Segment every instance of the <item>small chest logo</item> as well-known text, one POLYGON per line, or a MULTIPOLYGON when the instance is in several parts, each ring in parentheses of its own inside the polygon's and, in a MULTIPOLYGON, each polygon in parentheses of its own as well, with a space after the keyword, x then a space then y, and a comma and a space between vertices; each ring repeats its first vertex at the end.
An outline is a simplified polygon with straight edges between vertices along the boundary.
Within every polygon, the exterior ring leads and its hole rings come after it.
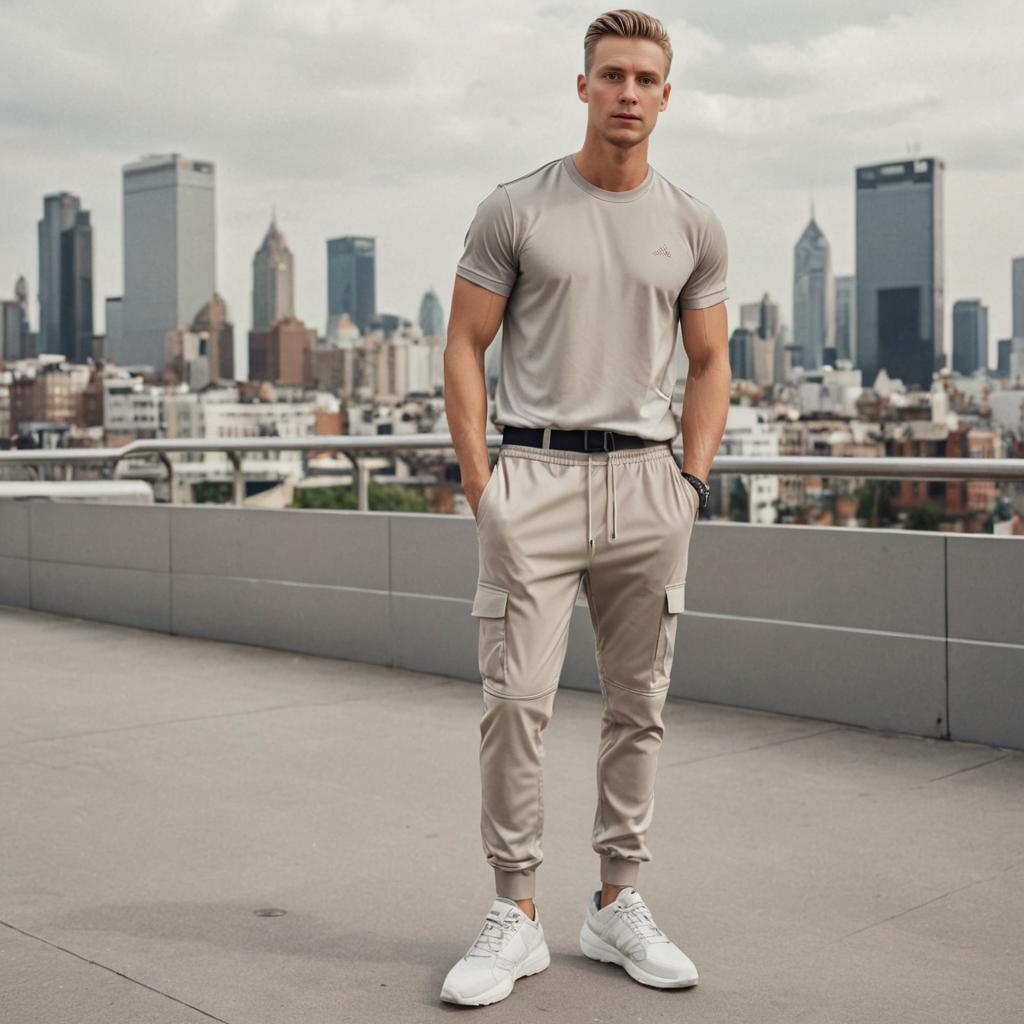
POLYGON ((665 245, 661 245, 658 249, 652 252, 652 255, 661 256, 671 258, 671 253, 665 245))

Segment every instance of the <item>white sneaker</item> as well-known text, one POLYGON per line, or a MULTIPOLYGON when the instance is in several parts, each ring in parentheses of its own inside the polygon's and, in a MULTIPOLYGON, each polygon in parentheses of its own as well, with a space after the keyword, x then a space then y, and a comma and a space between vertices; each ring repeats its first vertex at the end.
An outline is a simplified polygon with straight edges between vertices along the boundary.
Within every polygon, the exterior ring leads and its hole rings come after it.
POLYGON ((499 1001, 510 994, 516 979, 542 971, 550 965, 550 954, 539 919, 539 912, 534 904, 535 919, 531 921, 512 899, 496 897, 487 915, 481 931, 468 951, 449 971, 441 991, 441 1000, 464 1005, 485 1005, 499 1001))
POLYGON ((597 890, 589 901, 580 936, 581 951, 591 959, 620 965, 638 982, 658 988, 685 988, 698 984, 698 975, 695 965, 658 927, 643 899, 633 887, 624 887, 615 900, 599 911, 601 891, 597 890))

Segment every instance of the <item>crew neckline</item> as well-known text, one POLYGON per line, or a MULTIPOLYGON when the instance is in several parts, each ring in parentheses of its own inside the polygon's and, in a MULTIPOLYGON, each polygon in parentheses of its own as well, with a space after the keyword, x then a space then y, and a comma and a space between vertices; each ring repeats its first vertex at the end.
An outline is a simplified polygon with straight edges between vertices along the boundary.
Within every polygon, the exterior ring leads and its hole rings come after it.
POLYGON ((635 188, 624 191, 612 191, 603 189, 595 185, 585 178, 577 169, 572 158, 572 154, 568 154, 563 157, 563 165, 573 182, 586 192, 599 199, 612 202, 632 202, 646 194, 653 182, 654 176, 654 170, 652 165, 648 163, 646 176, 643 182, 635 188))

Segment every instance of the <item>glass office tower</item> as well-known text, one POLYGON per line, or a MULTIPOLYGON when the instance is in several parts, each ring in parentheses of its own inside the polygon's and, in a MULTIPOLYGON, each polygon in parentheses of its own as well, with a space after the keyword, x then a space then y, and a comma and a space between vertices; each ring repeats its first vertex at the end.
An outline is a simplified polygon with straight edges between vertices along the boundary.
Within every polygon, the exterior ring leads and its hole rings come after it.
POLYGON ((978 299, 956 301, 953 306, 953 371, 968 377, 981 368, 988 369, 988 308, 978 299))
POLYGON ((837 358, 853 360, 855 351, 856 327, 856 279, 854 275, 838 275, 834 278, 835 286, 836 335, 836 344, 837 358))
POLYGON ((918 158, 856 168, 856 313, 857 365, 862 369, 865 386, 871 387, 879 370, 884 367, 890 376, 902 379, 906 385, 929 389, 934 371, 945 366, 943 334, 944 286, 943 207, 943 161, 933 158, 918 158))
POLYGON ((61 232, 60 261, 60 351, 73 363, 84 363, 93 355, 93 238, 89 211, 78 210, 73 225, 61 232))
POLYGON ((328 277, 328 325, 341 314, 347 313, 362 334, 368 331, 376 313, 375 276, 375 241, 373 237, 345 236, 327 240, 328 277))
POLYGON ((65 245, 63 238, 64 232, 75 229, 81 209, 80 198, 68 192, 52 193, 44 197, 43 217, 38 223, 38 274, 39 326, 37 346, 37 353, 63 353, 71 359, 71 354, 63 348, 69 332, 62 328, 62 251, 65 245))

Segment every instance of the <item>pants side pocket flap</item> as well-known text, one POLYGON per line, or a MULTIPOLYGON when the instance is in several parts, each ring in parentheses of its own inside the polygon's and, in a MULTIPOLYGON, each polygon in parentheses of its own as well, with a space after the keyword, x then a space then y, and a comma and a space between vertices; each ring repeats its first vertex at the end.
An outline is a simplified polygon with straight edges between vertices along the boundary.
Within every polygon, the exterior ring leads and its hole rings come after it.
POLYGON ((505 613, 508 594, 508 590, 492 585, 478 582, 471 613, 472 616, 491 617, 502 617, 505 613))
POLYGON ((685 581, 680 583, 670 584, 665 587, 666 592, 668 612, 671 614, 681 613, 684 611, 685 599, 685 581))

